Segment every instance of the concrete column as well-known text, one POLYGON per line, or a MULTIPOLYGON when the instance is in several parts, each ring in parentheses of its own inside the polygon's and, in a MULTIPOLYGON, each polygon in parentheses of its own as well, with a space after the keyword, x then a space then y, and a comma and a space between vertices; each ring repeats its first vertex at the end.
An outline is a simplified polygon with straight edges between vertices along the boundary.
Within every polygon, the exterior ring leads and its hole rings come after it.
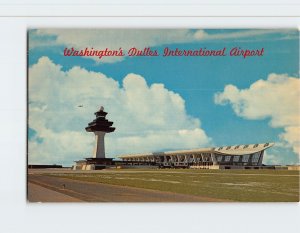
POLYGON ((95 146, 93 154, 93 158, 105 158, 105 153, 104 140, 105 132, 100 131, 96 131, 94 132, 95 136, 95 146))
POLYGON ((174 165, 176 161, 175 156, 177 155, 170 155, 171 160, 173 165, 174 165))
POLYGON ((262 164, 263 159, 264 151, 261 151, 261 152, 257 165, 259 166, 263 165, 262 164))
POLYGON ((214 153, 211 153, 211 159, 213 163, 213 165, 217 165, 219 163, 217 161, 214 153))
POLYGON ((160 165, 160 164, 164 163, 163 162, 161 158, 161 156, 154 156, 154 161, 155 163, 160 165))
POLYGON ((200 162, 200 158, 199 154, 194 155, 196 156, 196 161, 195 161, 198 166, 200 162))
POLYGON ((179 155, 177 155, 177 164, 178 166, 181 162, 181 156, 179 155))
POLYGON ((202 153, 201 154, 201 158, 202 166, 204 163, 204 157, 202 153))
POLYGON ((188 155, 183 156, 186 158, 184 159, 186 164, 188 164, 190 161, 190 156, 188 155))
POLYGON ((192 155, 193 159, 192 163, 195 164, 196 162, 196 155, 194 154, 192 155))

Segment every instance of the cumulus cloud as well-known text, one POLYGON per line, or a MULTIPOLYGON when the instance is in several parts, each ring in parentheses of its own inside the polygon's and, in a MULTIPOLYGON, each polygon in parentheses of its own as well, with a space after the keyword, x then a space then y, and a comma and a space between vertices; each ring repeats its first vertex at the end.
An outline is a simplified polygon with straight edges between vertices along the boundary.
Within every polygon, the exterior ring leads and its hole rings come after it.
POLYGON ((299 107, 300 91, 300 78, 288 76, 287 74, 273 74, 275 73, 269 75, 267 80, 259 80, 254 83, 247 89, 239 89, 233 85, 229 85, 225 86, 224 91, 220 93, 215 94, 214 100, 216 104, 227 105, 225 104, 230 104, 233 110, 237 115, 246 119, 256 120, 261 119, 269 119, 270 126, 274 128, 283 128, 284 132, 278 136, 282 142, 278 145, 285 145, 293 149, 294 152, 299 155, 300 135, 300 111, 299 107))
MULTIPOLYGON (((41 41, 37 39, 41 36, 42 40, 47 36, 55 36, 55 44, 67 46, 70 48, 73 47, 78 50, 88 48, 93 48, 99 50, 104 50, 107 48, 111 50, 119 50, 120 47, 125 52, 134 47, 142 50, 146 47, 151 47, 164 44, 188 42, 194 40, 194 32, 186 29, 178 30, 171 29, 159 30, 144 30, 140 29, 136 30, 124 29, 53 29, 40 29, 32 32, 30 34, 33 39, 29 41, 29 48, 42 46, 41 41)), ((84 57, 89 59, 93 59, 99 62, 105 62, 109 63, 123 60, 123 57, 110 56, 112 57, 104 57, 100 59, 97 57, 84 57)), ((46 46, 50 41, 46 41, 46 46)))
MULTIPOLYGON (((241 38, 258 37, 270 34, 279 33, 284 35, 295 34, 295 30, 246 30, 216 32, 206 31, 202 29, 195 30, 183 29, 113 29, 41 29, 37 30, 31 30, 29 34, 29 46, 30 48, 53 45, 61 45, 69 47, 73 47, 78 50, 87 48, 93 48, 99 50, 103 50, 107 48, 114 50, 118 50, 121 48, 126 51, 133 47, 140 49, 156 46, 179 43, 184 43, 208 40, 224 40, 228 39, 232 40, 241 38)), ((99 62, 114 62, 121 61, 124 57, 104 57, 100 60, 98 57, 84 57, 89 59, 93 59, 99 62)))
POLYGON ((274 154, 267 152, 269 151, 264 151, 264 158, 263 160, 264 164, 273 165, 280 165, 285 164, 285 160, 283 159, 286 159, 282 156, 277 156, 276 153, 274 154))
POLYGON ((180 149, 195 148, 209 145, 211 140, 201 127, 200 120, 191 116, 186 113, 184 100, 180 95, 165 88, 163 84, 155 83, 149 86, 142 76, 130 73, 126 76, 121 84, 115 80, 101 73, 89 71, 83 68, 76 66, 64 72, 61 66, 52 62, 49 58, 43 57, 29 69, 29 127, 37 133, 29 140, 29 163, 60 163, 71 164, 75 160, 92 156, 94 138, 92 133, 87 133, 84 129, 89 121, 94 119, 94 114, 102 104, 108 112, 107 118, 113 121, 117 131, 106 136, 106 151, 108 156, 113 157, 120 154, 159 151, 166 149, 180 149), (78 105, 84 105, 80 109, 78 105))
MULTIPOLYGON (((267 29, 269 30, 261 29, 253 29, 251 30, 242 30, 230 32, 214 33, 209 34, 203 30, 197 30, 194 35, 195 39, 202 40, 223 40, 230 39, 249 38, 265 36, 265 35, 278 33, 282 34, 282 33, 287 35, 296 34, 296 36, 297 36, 297 31, 279 29, 267 29)), ((299 37, 297 37, 291 37, 290 39, 294 38, 294 39, 299 37)))

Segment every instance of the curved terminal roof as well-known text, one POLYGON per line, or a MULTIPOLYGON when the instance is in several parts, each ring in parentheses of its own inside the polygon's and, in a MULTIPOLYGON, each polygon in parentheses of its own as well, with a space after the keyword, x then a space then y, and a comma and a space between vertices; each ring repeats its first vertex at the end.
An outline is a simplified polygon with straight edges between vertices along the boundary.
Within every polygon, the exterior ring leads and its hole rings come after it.
POLYGON ((241 145, 227 146, 217 147, 207 148, 203 148, 188 150, 171 151, 154 153, 134 154, 129 154, 117 156, 117 157, 123 159, 136 157, 134 158, 164 155, 181 155, 203 153, 212 153, 224 155, 239 155, 252 154, 257 152, 262 151, 273 146, 276 143, 263 143, 261 144, 251 144, 241 145))

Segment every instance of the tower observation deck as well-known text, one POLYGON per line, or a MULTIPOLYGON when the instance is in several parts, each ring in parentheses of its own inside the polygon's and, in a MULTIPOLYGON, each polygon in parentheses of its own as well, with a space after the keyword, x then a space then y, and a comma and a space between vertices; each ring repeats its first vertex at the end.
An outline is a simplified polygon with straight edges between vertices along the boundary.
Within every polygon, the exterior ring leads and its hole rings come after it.
POLYGON ((107 120, 106 118, 107 112, 105 112, 103 106, 101 106, 100 110, 94 113, 96 115, 96 119, 95 119, 91 122, 87 124, 89 125, 85 128, 87 132, 97 132, 110 133, 115 131, 115 129, 113 126, 112 128, 113 122, 107 120))

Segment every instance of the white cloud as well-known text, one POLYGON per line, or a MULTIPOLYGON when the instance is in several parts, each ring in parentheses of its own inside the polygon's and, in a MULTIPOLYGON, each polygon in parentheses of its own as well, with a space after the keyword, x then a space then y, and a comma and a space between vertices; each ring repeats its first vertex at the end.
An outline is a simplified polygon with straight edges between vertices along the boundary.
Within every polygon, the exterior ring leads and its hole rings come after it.
MULTIPOLYGON (((56 43, 60 45, 64 45, 70 48, 73 47, 79 50, 87 48, 91 49, 92 48, 99 50, 104 50, 107 48, 111 50, 119 50, 121 47, 125 52, 134 47, 139 49, 143 49, 146 47, 151 47, 164 44, 188 42, 194 40, 194 33, 187 29, 177 30, 170 29, 160 30, 149 30, 137 29, 133 30, 123 29, 41 29, 31 32, 36 36, 41 36, 42 39, 45 36, 56 36, 56 43)), ((124 57, 117 57, 103 57, 101 60, 97 57, 84 57, 93 59, 99 62, 114 62, 122 60, 124 57)), ((37 40, 33 40, 29 47, 34 47, 41 46, 42 43, 37 40)), ((50 43, 48 41, 44 44, 50 43)))
POLYGON ((167 149, 182 149, 195 148, 209 145, 211 140, 201 128, 199 119, 189 116, 185 110, 185 103, 180 95, 165 88, 163 84, 154 83, 150 87, 142 76, 135 74, 128 74, 123 80, 122 85, 101 73, 88 71, 80 67, 74 67, 66 71, 62 71, 61 66, 54 63, 46 57, 41 57, 38 62, 29 69, 29 127, 35 130, 37 134, 29 143, 29 163, 63 163, 70 164, 75 160, 91 156, 93 147, 94 138, 92 133, 87 133, 84 129, 91 120, 95 119, 93 114, 102 104, 108 112, 108 119, 113 121, 117 131, 106 136, 106 151, 109 156, 113 156, 126 153, 136 153, 156 151, 167 149), (77 106, 83 104, 83 109, 77 106))
MULTIPOLYGON (((199 30, 195 33, 194 37, 197 39, 202 40, 220 40, 231 39, 248 38, 246 37, 253 39, 254 37, 258 37, 270 34, 281 33, 288 35, 289 35, 296 32, 296 30, 293 31, 285 29, 286 30, 280 29, 254 29, 252 30, 243 30, 232 32, 228 32, 209 34, 207 33, 203 30, 199 30)), ((291 37, 292 40, 295 37, 291 37)))
POLYGON ((285 132, 279 135, 280 138, 286 146, 291 146, 294 152, 299 154, 300 150, 300 129, 299 124, 298 126, 294 126, 286 127, 284 129, 285 132))
MULTIPOLYGON (((119 50, 121 47, 125 52, 134 47, 141 49, 148 47, 178 43, 184 43, 208 40, 220 40, 246 38, 251 38, 263 36, 269 34, 280 33, 286 36, 297 31, 293 30, 272 29, 266 30, 261 29, 251 30, 246 30, 212 33, 201 29, 197 30, 181 29, 40 29, 31 31, 30 33, 29 48, 53 45, 53 43, 71 48, 72 47, 79 50, 87 48, 93 48, 99 50, 103 50, 107 48, 114 50, 119 50), (53 37, 52 40, 47 39, 47 35, 53 37)), ((100 62, 114 62, 121 61, 124 57, 117 57, 103 57, 101 60, 97 57, 84 57, 100 62)))
POLYGON ((300 80, 295 77, 291 77, 285 74, 273 74, 275 73, 269 75, 267 80, 259 80, 254 83, 247 89, 239 89, 233 85, 229 85, 225 86, 224 91, 215 95, 215 103, 223 105, 230 104, 237 115, 246 119, 256 120, 259 119, 270 119, 270 126, 274 128, 284 128, 284 133, 280 134, 281 143, 293 149, 294 152, 299 155, 300 135, 300 110, 299 106, 300 94, 300 80))
POLYGON ((269 165, 283 165, 287 163, 284 161, 284 157, 283 156, 279 156, 275 154, 270 154, 269 152, 265 151, 264 152, 263 163, 269 165))
POLYGON ((45 36, 45 35, 56 36, 56 42, 59 44, 66 44, 77 47, 86 47, 87 45, 90 47, 105 48, 107 47, 117 49, 120 47, 127 49, 133 47, 141 48, 147 46, 154 46, 163 44, 184 42, 194 40, 194 32, 190 30, 186 29, 140 29, 40 29, 35 32, 36 35, 45 36))

